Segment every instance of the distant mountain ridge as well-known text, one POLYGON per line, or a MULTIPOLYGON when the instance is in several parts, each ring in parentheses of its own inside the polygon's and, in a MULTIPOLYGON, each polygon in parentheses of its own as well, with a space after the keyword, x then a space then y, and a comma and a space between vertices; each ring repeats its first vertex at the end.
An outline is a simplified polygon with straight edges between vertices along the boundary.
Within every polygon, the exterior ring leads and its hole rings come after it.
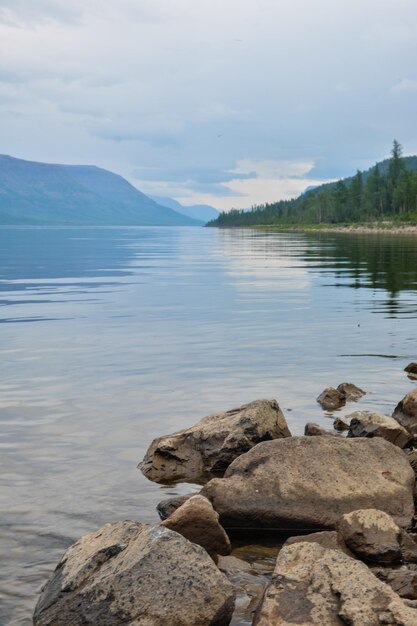
POLYGON ((171 198, 151 195, 149 197, 159 204, 171 208, 177 212, 192 218, 203 221, 205 223, 218 217, 220 212, 212 206, 203 204, 201 205, 195 205, 183 206, 177 201, 171 198))
POLYGON ((134 187, 122 177, 110 171, 93 166, 49 164, 24 160, 0 154, 0 224, 33 225, 142 225, 169 226, 200 226, 205 222, 192 219, 169 208, 158 204, 134 187))

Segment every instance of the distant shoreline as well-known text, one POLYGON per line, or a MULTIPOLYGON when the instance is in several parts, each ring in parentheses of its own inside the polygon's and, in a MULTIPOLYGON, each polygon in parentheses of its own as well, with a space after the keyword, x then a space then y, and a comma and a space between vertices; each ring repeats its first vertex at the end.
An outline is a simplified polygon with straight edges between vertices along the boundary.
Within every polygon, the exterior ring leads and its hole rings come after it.
POLYGON ((417 224, 406 224, 402 225, 392 224, 383 224, 377 223, 375 224, 362 224, 340 225, 332 225, 328 224, 324 225, 277 225, 254 225, 247 228, 252 228, 260 230, 277 230, 283 232, 312 232, 360 234, 417 234, 417 224))

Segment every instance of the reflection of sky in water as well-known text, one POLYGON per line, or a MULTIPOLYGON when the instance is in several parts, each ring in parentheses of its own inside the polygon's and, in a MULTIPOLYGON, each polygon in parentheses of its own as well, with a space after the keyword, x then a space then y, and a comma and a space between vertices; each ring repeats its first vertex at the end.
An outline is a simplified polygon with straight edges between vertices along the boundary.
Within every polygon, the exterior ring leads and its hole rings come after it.
POLYGON ((417 239, 397 239, 397 244, 330 237, 203 229, 56 229, 0 228, 0 321, 0 375, 0 503, 2 510, 1 551, 9 557, 0 572, 0 586, 9 598, 0 613, 0 624, 28 624, 36 592, 67 544, 73 539, 107 521, 126 518, 155 521, 155 503, 175 491, 186 492, 189 486, 163 489, 143 479, 134 467, 153 437, 191 424, 203 415, 261 397, 277 397, 294 433, 301 433, 306 420, 331 425, 313 400, 324 387, 350 379, 371 392, 359 405, 389 411, 411 386, 401 369, 416 356, 416 259, 417 239))

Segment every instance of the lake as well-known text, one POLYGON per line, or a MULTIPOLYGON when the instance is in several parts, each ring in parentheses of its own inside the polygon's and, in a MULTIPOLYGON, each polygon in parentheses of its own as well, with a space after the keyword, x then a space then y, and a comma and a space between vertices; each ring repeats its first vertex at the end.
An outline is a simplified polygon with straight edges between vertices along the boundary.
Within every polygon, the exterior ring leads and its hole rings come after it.
POLYGON ((193 228, 1 228, 0 233, 0 432, 1 436, 0 619, 1 626, 29 625, 39 591, 69 543, 106 522, 127 519, 157 522, 156 504, 167 496, 190 491, 190 485, 165 488, 147 481, 136 468, 152 438, 189 426, 205 415, 263 397, 277 399, 294 434, 301 434, 308 420, 330 427, 333 423, 314 400, 325 387, 349 381, 369 392, 358 404, 349 404, 338 416, 366 407, 388 413, 413 386, 402 369, 417 356, 417 236, 409 235, 311 234, 193 228))

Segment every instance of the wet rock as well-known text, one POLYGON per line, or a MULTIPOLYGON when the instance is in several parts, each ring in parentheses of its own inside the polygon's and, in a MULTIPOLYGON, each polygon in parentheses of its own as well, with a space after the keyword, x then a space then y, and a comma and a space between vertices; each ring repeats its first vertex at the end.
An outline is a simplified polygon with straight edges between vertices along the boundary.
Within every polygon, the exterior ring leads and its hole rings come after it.
POLYGON ((344 394, 347 402, 357 401, 366 394, 366 392, 352 383, 341 383, 337 388, 338 391, 344 394))
POLYGON ((317 402, 321 405, 323 409, 330 411, 336 410, 344 406, 346 402, 346 394, 332 387, 327 387, 317 398, 317 402))
POLYGON ((412 564, 410 565, 403 565, 395 569, 389 568, 378 568, 372 567, 371 570, 378 578, 389 585, 400 597, 415 600, 417 599, 417 565, 412 564))
POLYGON ((314 543, 304 543, 285 546, 278 556, 272 582, 267 588, 261 605, 254 621, 254 626, 336 626, 340 624, 350 624, 354 626, 381 626, 386 623, 395 626, 415 626, 417 622, 417 612, 406 605, 390 587, 376 578, 366 565, 349 557, 339 550, 331 550, 314 543))
POLYGON ((362 559, 372 561, 388 563, 400 561, 402 557, 400 544, 401 530, 394 521, 391 516, 382 511, 374 509, 362 509, 343 515, 339 521, 337 527, 338 532, 350 550, 362 559))
POLYGON ((401 532, 400 540, 401 552, 403 561, 410 563, 417 563, 417 549, 416 536, 410 534, 405 531, 401 532))
POLYGON ((197 494, 195 493, 190 493, 183 495, 179 496, 175 496, 162 500, 157 506, 157 511, 159 516, 161 520, 165 520, 171 515, 190 498, 197 494))
POLYGON ((365 411, 357 411, 348 416, 351 421, 347 437, 381 437, 401 448, 406 447, 410 441, 410 435, 405 428, 400 425, 397 420, 377 412, 365 411))
POLYGON ((417 363, 413 362, 414 363, 410 363, 404 370, 408 374, 409 378, 413 380, 417 379, 417 363))
POLYGON ((349 424, 342 419, 340 418, 336 418, 333 423, 333 426, 335 430, 340 432, 349 430, 349 424))
POLYGON ((317 543, 325 548, 340 550, 352 558, 356 558, 346 545, 341 536, 335 531, 323 531, 304 535, 302 535, 291 537, 285 542, 285 546, 291 545, 295 543, 310 542, 317 543))
POLYGON ((327 430, 316 423, 308 422, 305 427, 304 434, 306 436, 324 436, 322 435, 329 436, 337 436, 336 433, 327 430))
POLYGON ((417 435, 417 388, 416 388, 405 396, 398 404, 391 416, 396 420, 413 436, 417 435))
POLYGON ((52 576, 44 588, 35 610, 34 626, 118 626, 138 624, 145 626, 166 626, 168 615, 170 626, 226 626, 230 621, 234 606, 234 590, 226 578, 217 568, 204 549, 188 541, 180 535, 166 528, 126 521, 106 525, 95 533, 84 536, 67 550, 52 576))
POLYGON ((214 510, 210 501, 204 497, 199 495, 195 495, 188 499, 166 520, 161 522, 161 526, 168 528, 182 535, 190 541, 203 547, 213 559, 218 555, 226 555, 230 553, 231 545, 228 537, 226 533, 219 523, 219 516, 214 510))
POLYGON ((262 443, 234 461, 226 472, 224 478, 211 480, 202 490, 201 494, 206 496, 220 515, 220 521, 225 528, 258 528, 320 530, 334 528, 341 515, 362 508, 376 508, 392 515, 399 526, 406 527, 410 525, 414 510, 413 497, 414 473, 402 450, 381 438, 367 439, 347 439, 340 437, 292 437, 262 443))
POLYGON ((165 483, 181 481, 203 483, 214 475, 221 476, 233 460, 247 451, 260 442, 291 436, 285 418, 276 401, 260 400, 229 411, 207 416, 191 428, 166 436, 155 439, 150 446, 143 460, 138 466, 146 477, 156 482, 165 483))

